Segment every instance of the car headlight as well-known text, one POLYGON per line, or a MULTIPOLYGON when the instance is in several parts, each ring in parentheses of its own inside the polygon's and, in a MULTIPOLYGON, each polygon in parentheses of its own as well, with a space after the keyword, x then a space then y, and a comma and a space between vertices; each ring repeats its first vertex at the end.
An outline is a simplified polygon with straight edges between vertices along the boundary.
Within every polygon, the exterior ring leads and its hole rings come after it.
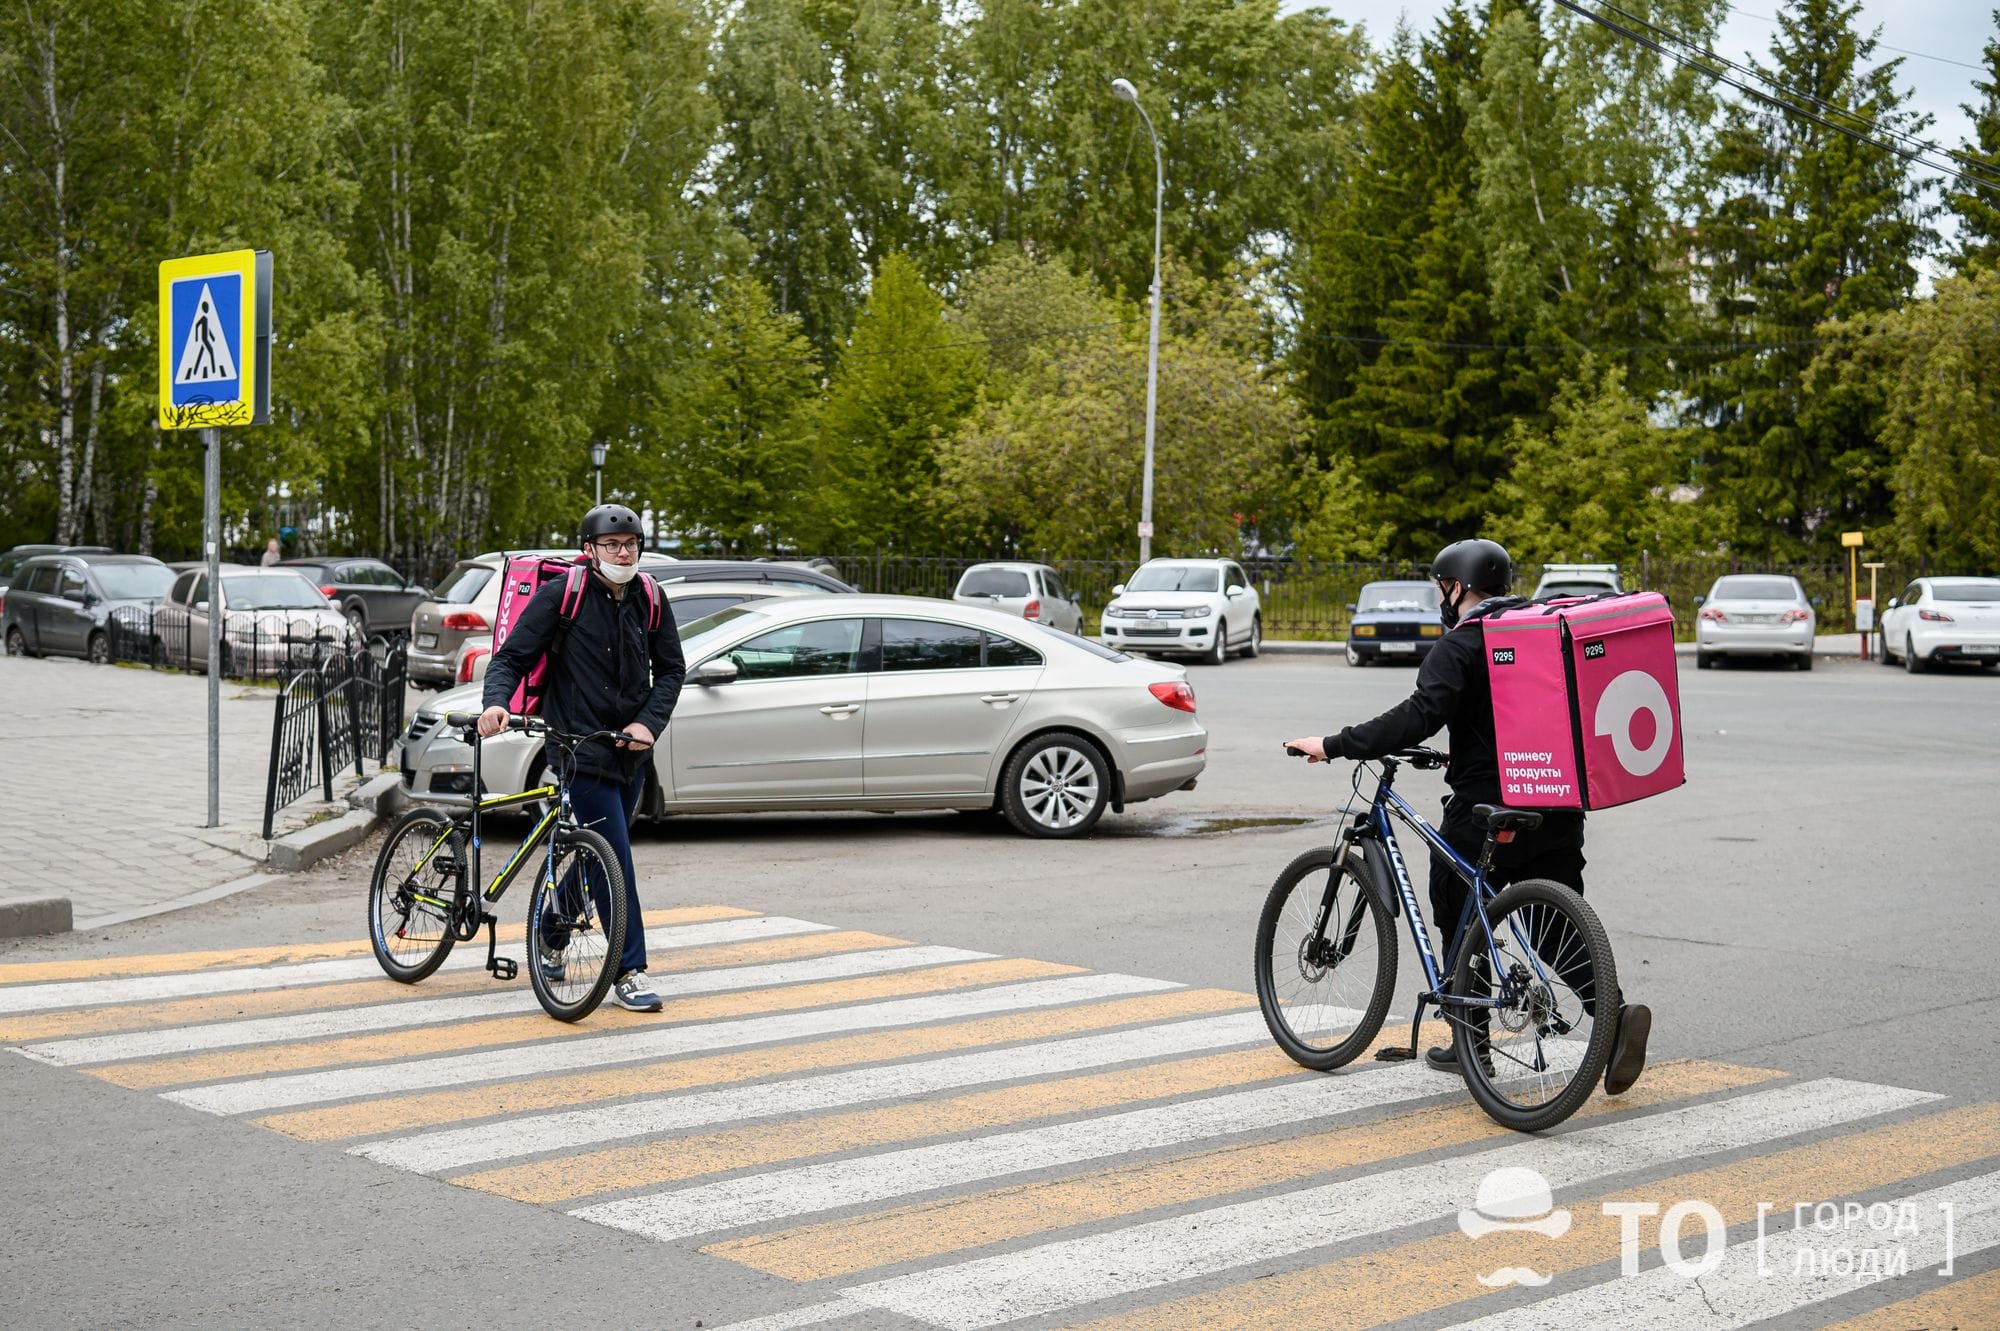
POLYGON ((1112 604, 1107 606, 1102 613, 1104 618, 1118 618, 1124 616, 1125 612, 1123 607, 1116 604, 1112 604))
POLYGON ((1204 605, 1191 608, 1184 612, 1184 617, 1192 619, 1204 619, 1210 617, 1214 612, 1213 607, 1204 605))
POLYGON ((1371 637, 1376 636, 1377 630, 1375 625, 1358 624, 1352 626, 1351 632, 1354 637, 1371 637))

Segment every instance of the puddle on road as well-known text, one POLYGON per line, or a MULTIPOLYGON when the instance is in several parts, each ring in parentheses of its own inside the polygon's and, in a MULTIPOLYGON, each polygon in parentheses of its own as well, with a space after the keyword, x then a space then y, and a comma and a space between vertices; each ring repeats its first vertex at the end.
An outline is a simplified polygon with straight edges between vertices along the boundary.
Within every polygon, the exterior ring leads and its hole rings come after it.
POLYGON ((1330 821, 1323 817, 1309 815, 1241 813, 1231 814, 1174 816, 1120 825, 1109 820, 1099 825, 1098 834, 1120 834, 1143 837, 1172 838, 1225 835, 1235 833, 1292 829, 1330 821))

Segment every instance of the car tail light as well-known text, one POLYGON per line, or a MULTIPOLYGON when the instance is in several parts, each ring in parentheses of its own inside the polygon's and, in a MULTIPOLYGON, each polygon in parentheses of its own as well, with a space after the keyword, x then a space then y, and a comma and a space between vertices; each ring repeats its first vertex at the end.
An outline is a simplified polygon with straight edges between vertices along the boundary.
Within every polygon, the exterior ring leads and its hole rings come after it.
POLYGON ((1041 612, 1041 601, 1032 599, 1024 606, 1023 615, 1024 619, 1033 620, 1038 619, 1041 612))
POLYGON ((457 676, 457 682, 462 684, 472 682, 475 663, 480 658, 490 654, 490 649, 480 648, 466 651, 461 656, 457 676))
POLYGON ((1783 622, 1789 624, 1805 622, 1811 619, 1811 613, 1803 608, 1794 608, 1786 611, 1783 616, 1783 622))
POLYGON ((337 596, 337 588, 333 585, 325 584, 320 586, 319 589, 324 596, 331 600, 337 596))
POLYGON ((1701 610, 1698 617, 1705 621, 1719 623, 1727 622, 1727 617, 1720 609, 1709 607, 1701 610))
POLYGON ((1148 691, 1165 706, 1193 714, 1197 711, 1194 690, 1186 681, 1171 681, 1151 684, 1148 691))
POLYGON ((446 614, 442 626, 445 630, 456 631, 485 631, 490 627, 484 617, 476 612, 462 611, 446 614))
POLYGON ((1918 614, 1920 620, 1931 622, 1954 622, 1951 616, 1943 612, 1926 609, 1919 609, 1918 614))

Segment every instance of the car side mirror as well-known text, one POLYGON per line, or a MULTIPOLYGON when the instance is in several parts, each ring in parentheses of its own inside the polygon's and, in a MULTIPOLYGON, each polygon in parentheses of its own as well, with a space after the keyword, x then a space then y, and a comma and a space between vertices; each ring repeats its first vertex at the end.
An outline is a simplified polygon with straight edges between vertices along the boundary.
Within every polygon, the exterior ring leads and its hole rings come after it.
POLYGON ((81 594, 79 599, 82 606, 86 608, 93 607, 99 603, 99 598, 93 593, 87 590, 81 594))
POLYGON ((1823 604, 1823 597, 1816 595, 1810 598, 1812 605, 1819 606, 1823 604))
POLYGON ((1358 611, 1356 603, 1346 603, 1345 608, 1350 614, 1359 612, 1358 611))
POLYGON ((209 610, 210 603, 206 600, 199 600, 194 603, 193 608, 194 610, 205 613, 209 610))
POLYGON ((1112 594, 1114 597, 1123 595, 1127 589, 1127 585, 1123 583, 1118 583, 1112 589, 1112 594))
POLYGON ((1891 598, 1887 603, 1886 609, 1893 609, 1899 607, 1901 603, 1899 598, 1891 598))
POLYGON ((1692 598, 1692 604, 1698 608, 1704 604, 1706 599, 1704 595, 1697 595, 1692 598))
POLYGON ((1246 594, 1246 589, 1239 585, 1231 585, 1226 589, 1225 593, 1226 599, 1238 599, 1246 594))
POLYGON ((694 676, 696 683, 703 686, 713 686, 725 684, 735 681, 739 677, 740 671, 738 665, 733 661, 726 658, 716 658, 704 662, 695 669, 694 676))

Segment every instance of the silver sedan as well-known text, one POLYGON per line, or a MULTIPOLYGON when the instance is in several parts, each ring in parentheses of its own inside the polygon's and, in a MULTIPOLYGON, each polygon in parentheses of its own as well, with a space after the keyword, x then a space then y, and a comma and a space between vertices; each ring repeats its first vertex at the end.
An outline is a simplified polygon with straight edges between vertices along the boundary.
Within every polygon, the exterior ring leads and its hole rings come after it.
MULTIPOLYGON (((652 814, 778 810, 999 810, 1027 836, 1066 837, 1085 834, 1110 810, 1191 787, 1205 766, 1207 738, 1181 667, 1143 660, 1002 613, 925 598, 842 596, 768 600, 731 607, 690 626, 687 685, 656 754, 644 808, 652 814)), ((418 801, 462 801, 471 793, 471 750, 459 733, 440 724, 448 712, 478 710, 480 686, 467 686, 426 702, 402 743, 405 792, 418 801)), ((481 775, 488 794, 517 793, 538 783, 544 768, 540 741, 511 731, 485 743, 481 775)))

